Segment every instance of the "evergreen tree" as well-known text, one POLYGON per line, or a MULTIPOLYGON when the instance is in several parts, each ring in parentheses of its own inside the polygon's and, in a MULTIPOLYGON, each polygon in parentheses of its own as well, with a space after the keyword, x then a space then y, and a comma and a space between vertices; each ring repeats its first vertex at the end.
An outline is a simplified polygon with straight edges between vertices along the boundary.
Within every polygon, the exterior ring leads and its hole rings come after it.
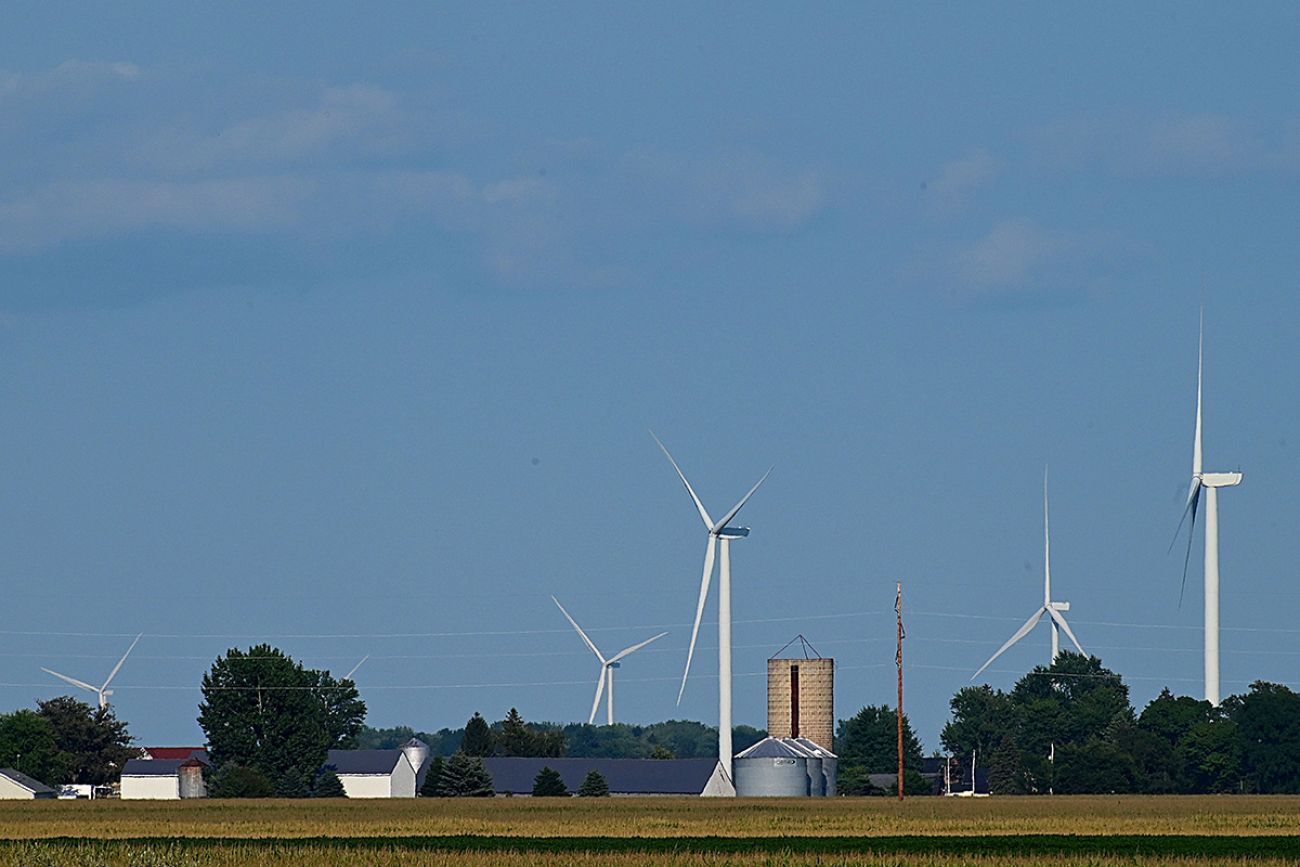
POLYGON ((990 793, 997 795, 1013 795, 1026 794, 1028 790, 1027 782, 1021 754, 1013 735, 1009 734, 1004 736, 996 748, 988 754, 988 784, 990 793))
POLYGON ((459 751, 443 763, 438 786, 438 794, 442 797, 479 797, 493 795, 492 781, 483 765, 481 758, 469 756, 459 751))
POLYGON ((231 762, 222 766, 212 776, 209 791, 210 796, 216 798, 262 798, 273 797, 274 787, 269 779, 258 769, 231 762))
POLYGON ((333 770, 327 769, 320 774, 316 781, 312 796, 316 798, 331 798, 346 797, 346 792, 342 782, 333 770))
POLYGON ((577 793, 578 797, 609 797, 609 786, 603 775, 593 769, 586 776, 577 793))
POLYGON ((313 776, 310 772, 304 772, 296 768, 291 768, 280 776, 275 785, 275 797, 280 798, 307 798, 311 796, 313 776))
POLYGON ((440 781, 445 759, 437 754, 430 759, 423 784, 418 794, 423 797, 440 797, 440 781))
MULTIPOLYGON (((839 792, 848 795, 865 795, 875 792, 868 779, 869 774, 897 773, 898 768, 896 711, 887 706, 865 706, 855 716, 839 722, 834 751, 839 757, 839 792)), ((922 748, 904 714, 904 768, 919 773, 923 766, 922 748)))
POLYGON ((466 724, 460 750, 465 756, 485 757, 493 754, 493 742, 492 735, 487 722, 477 711, 466 724))
POLYGON ((532 793, 533 797, 567 797, 569 793, 559 773, 548 766, 544 766, 535 778, 532 793))

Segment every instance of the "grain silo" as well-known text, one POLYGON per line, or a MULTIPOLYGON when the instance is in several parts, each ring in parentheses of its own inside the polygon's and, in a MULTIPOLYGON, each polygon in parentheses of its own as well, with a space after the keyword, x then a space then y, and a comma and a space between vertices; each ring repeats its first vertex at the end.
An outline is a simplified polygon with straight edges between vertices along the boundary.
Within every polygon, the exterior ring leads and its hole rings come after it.
POLYGON ((832 749, 834 740, 834 659, 821 657, 800 634, 768 660, 768 732, 773 738, 805 738, 828 753, 832 749), (801 642, 803 658, 780 658, 780 654, 796 642, 801 642))
POLYGON ((811 793, 807 750, 789 739, 768 737, 737 755, 732 763, 737 797, 808 797, 811 793))
POLYGON ((821 782, 822 792, 826 797, 837 797, 837 782, 838 758, 835 754, 805 738, 793 739, 814 754, 820 761, 821 782))

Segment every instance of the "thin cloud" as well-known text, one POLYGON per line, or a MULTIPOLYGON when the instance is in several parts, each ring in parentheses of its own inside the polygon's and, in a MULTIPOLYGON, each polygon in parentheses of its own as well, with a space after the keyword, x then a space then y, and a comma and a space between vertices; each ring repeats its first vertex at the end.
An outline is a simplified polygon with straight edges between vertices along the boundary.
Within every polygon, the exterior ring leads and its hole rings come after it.
POLYGON ((1000 162, 984 151, 978 151, 944 164, 933 179, 926 182, 923 196, 927 206, 934 213, 945 216, 952 215, 964 210, 969 206, 976 192, 990 183, 999 174, 1000 162))

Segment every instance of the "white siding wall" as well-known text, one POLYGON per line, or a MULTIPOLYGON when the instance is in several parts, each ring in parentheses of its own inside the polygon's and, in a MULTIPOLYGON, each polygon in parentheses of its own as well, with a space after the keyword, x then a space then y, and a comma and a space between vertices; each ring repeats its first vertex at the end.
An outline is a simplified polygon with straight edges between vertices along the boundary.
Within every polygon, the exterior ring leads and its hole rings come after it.
POLYGON ((8 778, 0 775, 0 799, 31 799, 35 797, 32 792, 20 786, 8 778))
POLYGON ((121 779, 121 795, 122 800, 133 799, 159 799, 164 800, 179 799, 179 779, 176 775, 164 776, 128 776, 124 775, 121 779))
POLYGON ((403 756, 397 763, 391 775, 362 775, 338 774, 348 798, 415 798, 416 772, 408 760, 403 756))
POLYGON ((339 778, 342 783, 348 798, 391 798, 391 778, 387 775, 366 775, 338 774, 339 778))

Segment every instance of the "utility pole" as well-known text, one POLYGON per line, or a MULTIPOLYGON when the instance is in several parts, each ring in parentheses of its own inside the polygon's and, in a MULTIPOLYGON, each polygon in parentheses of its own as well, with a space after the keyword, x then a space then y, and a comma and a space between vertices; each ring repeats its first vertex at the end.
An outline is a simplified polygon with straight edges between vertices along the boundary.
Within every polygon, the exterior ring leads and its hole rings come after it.
POLYGON ((897 783, 898 797, 901 802, 904 798, 904 749, 903 726, 903 656, 902 643, 905 636, 902 619, 901 582, 898 582, 895 608, 897 619, 897 641, 896 662, 898 673, 897 736, 897 750, 898 760, 897 783))

